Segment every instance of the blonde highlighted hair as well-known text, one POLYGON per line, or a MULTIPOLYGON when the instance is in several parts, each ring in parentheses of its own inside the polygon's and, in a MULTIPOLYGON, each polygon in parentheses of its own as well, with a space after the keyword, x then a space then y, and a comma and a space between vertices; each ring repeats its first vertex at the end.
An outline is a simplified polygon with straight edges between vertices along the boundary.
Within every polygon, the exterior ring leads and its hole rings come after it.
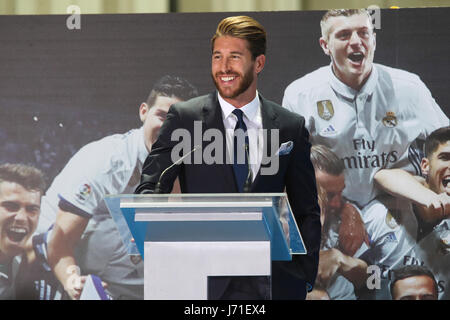
POLYGON ((253 60, 260 55, 265 54, 266 50, 266 32, 263 26, 259 22, 248 16, 232 16, 224 19, 218 24, 216 31, 211 40, 211 49, 214 50, 214 42, 218 37, 227 36, 243 39, 248 41, 249 47, 253 60))

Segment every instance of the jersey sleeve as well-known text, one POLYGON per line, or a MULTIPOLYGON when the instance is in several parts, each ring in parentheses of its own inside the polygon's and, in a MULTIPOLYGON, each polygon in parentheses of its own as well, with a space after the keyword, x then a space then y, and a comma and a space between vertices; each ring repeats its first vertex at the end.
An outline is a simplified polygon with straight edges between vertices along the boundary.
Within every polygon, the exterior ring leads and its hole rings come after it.
POLYGON ((283 97, 282 106, 292 112, 299 114, 305 118, 305 126, 311 136, 312 141, 313 140, 314 132, 312 131, 314 126, 314 119, 311 113, 311 106, 310 97, 302 90, 304 82, 303 78, 300 78, 289 85, 286 89, 283 97))
POLYGON ((417 75, 413 75, 411 82, 415 85, 409 90, 410 104, 415 107, 408 109, 415 113, 413 116, 419 119, 422 127, 421 132, 420 139, 425 139, 430 133, 439 128, 449 125, 449 119, 439 106, 433 97, 430 91, 417 75))
POLYGON ((105 195, 113 193, 115 188, 119 194, 120 192, 119 187, 114 188, 115 173, 111 169, 111 161, 109 149, 97 144, 92 144, 82 148, 68 163, 58 177, 57 192, 59 199, 59 207, 63 210, 88 218, 92 217, 96 210, 102 203, 105 195))
POLYGON ((297 101, 296 96, 297 98, 298 93, 295 89, 295 85, 296 81, 294 83, 290 84, 285 90, 282 102, 282 106, 292 112, 294 112, 298 113, 297 108, 297 101))

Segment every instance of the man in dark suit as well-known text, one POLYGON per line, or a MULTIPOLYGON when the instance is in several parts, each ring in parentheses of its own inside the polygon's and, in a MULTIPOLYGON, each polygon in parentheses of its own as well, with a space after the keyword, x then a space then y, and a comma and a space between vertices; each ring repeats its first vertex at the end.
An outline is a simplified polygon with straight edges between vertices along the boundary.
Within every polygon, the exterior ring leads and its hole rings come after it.
MULTIPOLYGON (((173 183, 178 176, 182 193, 234 193, 248 191, 255 193, 280 192, 286 190, 290 204, 307 249, 307 255, 295 256, 291 262, 272 262, 272 299, 305 299, 306 289, 311 290, 317 273, 321 228, 314 170, 310 160, 310 150, 309 135, 304 125, 304 118, 288 111, 276 104, 263 98, 257 91, 257 78, 265 63, 266 34, 262 25, 249 16, 227 17, 220 22, 212 39, 212 77, 218 92, 175 104, 170 108, 157 140, 144 164, 141 182, 135 193, 170 192, 173 183), (178 141, 172 141, 173 135, 178 129, 194 138, 187 141, 190 150, 196 149, 192 154, 193 161, 183 163, 172 167, 161 176, 162 172, 180 158, 173 150, 179 150, 178 141), (219 133, 214 139, 205 139, 205 132, 212 129, 219 133), (217 147, 208 156, 206 151, 212 144, 217 147), (248 133, 242 141, 238 139, 238 132, 248 133), (260 134, 264 130, 267 135, 260 134)), ((258 294, 234 295, 228 290, 217 290, 209 298, 259 298, 258 294)), ((249 288, 246 284, 234 284, 232 280, 228 288, 249 288)))

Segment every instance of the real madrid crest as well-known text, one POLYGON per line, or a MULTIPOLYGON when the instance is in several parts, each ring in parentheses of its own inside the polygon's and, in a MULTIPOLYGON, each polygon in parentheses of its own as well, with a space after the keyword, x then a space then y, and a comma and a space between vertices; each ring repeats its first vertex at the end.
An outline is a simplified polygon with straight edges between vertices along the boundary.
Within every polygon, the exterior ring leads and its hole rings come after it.
POLYGON ((382 119, 383 125, 387 127, 392 128, 396 126, 397 126, 398 122, 394 112, 388 111, 387 113, 386 111, 386 116, 382 119))
POLYGON ((385 219, 385 222, 388 227, 392 229, 394 229, 398 227, 398 224, 396 220, 393 215, 392 215, 390 211, 387 211, 385 219))
POLYGON ((319 116, 323 119, 328 121, 329 120, 334 116, 334 109, 331 101, 329 100, 323 100, 317 102, 317 108, 319 116))

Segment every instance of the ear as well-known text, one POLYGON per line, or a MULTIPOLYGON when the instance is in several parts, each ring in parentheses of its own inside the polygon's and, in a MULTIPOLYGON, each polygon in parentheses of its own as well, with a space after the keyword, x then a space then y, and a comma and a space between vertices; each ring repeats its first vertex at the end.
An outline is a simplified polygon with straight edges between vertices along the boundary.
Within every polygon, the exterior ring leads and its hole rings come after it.
POLYGON ((322 37, 319 39, 319 43, 322 49, 326 55, 330 55, 330 51, 329 50, 327 41, 322 37))
POLYGON ((144 122, 146 118, 148 113, 149 107, 147 104, 148 103, 143 102, 140 106, 139 109, 139 113, 140 119, 143 123, 144 122))
POLYGON ((422 174, 426 176, 430 175, 429 174, 430 166, 429 160, 427 158, 423 158, 421 161, 421 166, 422 174))
POLYGON ((266 58, 264 54, 260 54, 262 55, 257 56, 255 60, 255 70, 258 75, 263 69, 265 65, 266 58))

